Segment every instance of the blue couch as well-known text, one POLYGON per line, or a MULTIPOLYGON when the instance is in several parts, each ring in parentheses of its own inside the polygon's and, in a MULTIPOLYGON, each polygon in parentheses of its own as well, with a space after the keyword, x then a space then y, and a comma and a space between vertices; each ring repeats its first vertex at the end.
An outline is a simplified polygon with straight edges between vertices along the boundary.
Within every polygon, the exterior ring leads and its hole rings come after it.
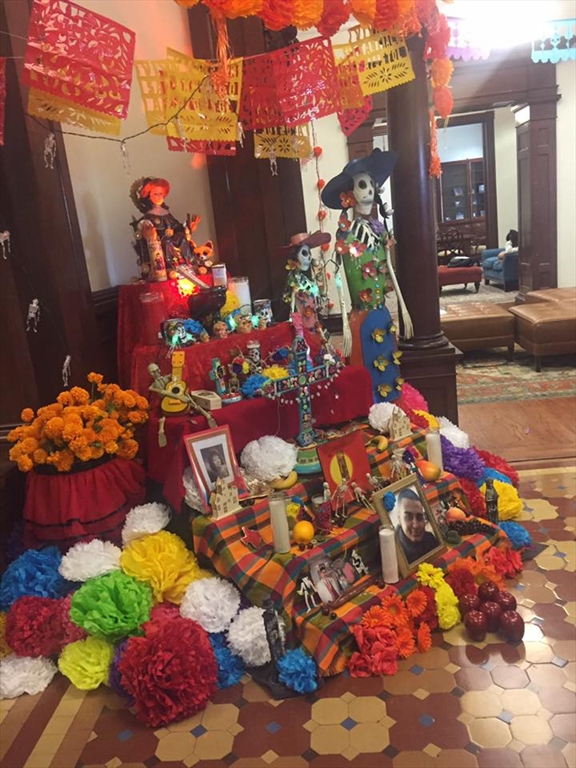
POLYGON ((486 249, 481 254, 484 282, 487 286, 491 281, 502 286, 505 292, 518 289, 518 249, 513 249, 504 253, 503 259, 499 258, 499 255, 506 250, 502 248, 495 249, 486 249))

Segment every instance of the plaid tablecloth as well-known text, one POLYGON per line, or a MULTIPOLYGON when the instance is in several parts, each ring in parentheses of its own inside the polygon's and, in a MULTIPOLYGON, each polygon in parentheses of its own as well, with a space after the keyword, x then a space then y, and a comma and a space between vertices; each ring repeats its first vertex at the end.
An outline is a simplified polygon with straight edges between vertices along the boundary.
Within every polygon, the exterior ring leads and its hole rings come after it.
MULTIPOLYGON (((301 573, 313 556, 326 555, 335 558, 355 548, 372 573, 380 573, 379 537, 380 520, 377 515, 355 503, 349 505, 350 513, 344 528, 336 528, 331 535, 312 549, 301 552, 295 545, 289 554, 274 554, 268 504, 266 499, 233 515, 214 521, 204 516, 194 518, 192 526, 195 554, 208 557, 218 573, 232 581, 253 604, 261 606, 265 598, 271 597, 277 610, 283 612, 289 638, 297 638, 314 657, 323 675, 337 674, 345 668, 345 645, 350 639, 350 627, 359 621, 363 612, 375 601, 380 590, 374 585, 336 610, 337 618, 333 620, 319 612, 308 614, 303 599, 295 593, 301 573), (256 549, 244 544, 242 528, 258 530, 264 544, 256 549)), ((428 500, 432 506, 443 494, 461 491, 457 477, 444 472, 438 482, 423 486, 428 500)), ((322 489, 322 477, 316 477, 295 486, 288 492, 290 496, 300 496, 305 502, 322 489)), ((379 452, 369 445, 367 449, 373 474, 388 475, 389 451, 379 452)), ((458 549, 449 551, 438 563, 449 562, 472 551, 481 537, 472 537, 458 549)), ((425 431, 419 431, 392 447, 413 445, 417 450, 425 443, 425 431)), ((415 586, 411 577, 395 586, 404 594, 415 586)), ((374 433, 368 428, 363 429, 367 442, 374 433)))

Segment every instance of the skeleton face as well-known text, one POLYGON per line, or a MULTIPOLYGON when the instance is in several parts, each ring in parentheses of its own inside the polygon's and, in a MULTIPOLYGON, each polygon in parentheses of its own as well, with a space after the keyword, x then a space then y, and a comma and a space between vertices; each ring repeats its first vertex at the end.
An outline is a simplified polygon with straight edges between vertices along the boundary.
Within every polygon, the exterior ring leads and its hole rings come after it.
POLYGON ((306 271, 310 268, 312 258, 311 253, 309 246, 305 245, 298 249, 296 257, 299 264, 301 270, 306 271))
POLYGON ((353 180, 354 185, 353 192, 355 198, 358 204, 363 205, 373 204, 375 196, 375 185, 371 176, 367 173, 361 173, 354 175, 353 180))

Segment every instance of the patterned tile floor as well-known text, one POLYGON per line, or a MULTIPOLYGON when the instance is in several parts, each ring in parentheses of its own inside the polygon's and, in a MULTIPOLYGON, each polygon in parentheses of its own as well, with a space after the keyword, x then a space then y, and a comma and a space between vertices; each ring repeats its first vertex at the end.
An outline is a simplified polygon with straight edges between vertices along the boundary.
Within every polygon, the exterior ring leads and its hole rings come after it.
POLYGON ((219 692, 205 711, 185 721, 154 731, 141 725, 108 688, 88 693, 77 691, 59 676, 42 695, 1 702, 0 764, 6 768, 138 768, 195 766, 199 768, 448 768, 576 768, 576 476, 573 468, 522 471, 520 492, 525 504, 523 518, 534 540, 546 545, 512 587, 527 623, 525 641, 517 646, 501 643, 496 635, 473 645, 464 636, 461 626, 435 637, 434 649, 401 662, 398 674, 388 678, 354 679, 344 675, 329 679, 315 695, 280 702, 269 699, 266 692, 248 677, 233 688, 219 692))

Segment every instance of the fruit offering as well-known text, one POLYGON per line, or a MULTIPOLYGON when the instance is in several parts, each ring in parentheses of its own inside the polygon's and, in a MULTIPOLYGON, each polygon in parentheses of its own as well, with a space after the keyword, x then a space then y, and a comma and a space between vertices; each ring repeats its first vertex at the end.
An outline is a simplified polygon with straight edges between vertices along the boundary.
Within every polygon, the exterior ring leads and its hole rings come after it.
POLYGON ((495 601, 496 597, 499 592, 498 586, 493 582, 488 580, 479 585, 478 591, 478 595, 482 603, 488 601, 495 601))
POLYGON ((486 627, 488 632, 497 632, 500 626, 500 620, 502 613, 502 609, 499 604, 493 601, 487 601, 482 603, 479 610, 486 616, 486 627))
POLYGON ((517 643, 522 642, 525 627, 523 618, 516 610, 509 610, 503 612, 500 618, 500 630, 508 642, 517 643))
POLYGON ((487 624, 486 614, 478 610, 471 610, 466 615, 464 619, 464 623, 469 636, 473 641, 481 642, 486 638, 487 624))

